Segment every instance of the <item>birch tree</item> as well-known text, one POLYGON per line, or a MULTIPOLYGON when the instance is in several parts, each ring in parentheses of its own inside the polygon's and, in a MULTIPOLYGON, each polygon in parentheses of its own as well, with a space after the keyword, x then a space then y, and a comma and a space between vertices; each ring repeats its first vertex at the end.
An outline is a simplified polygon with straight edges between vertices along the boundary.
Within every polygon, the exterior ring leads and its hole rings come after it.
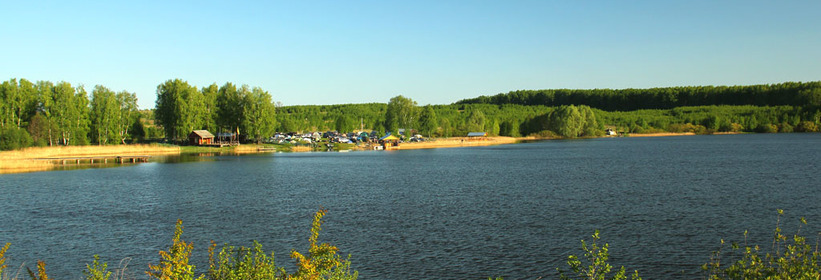
POLYGON ((99 145, 104 145, 109 144, 109 141, 117 138, 117 121, 119 117, 119 106, 114 92, 100 85, 96 85, 92 93, 91 108, 92 139, 99 145))
POLYGON ((117 104, 119 108, 116 121, 117 133, 121 144, 126 144, 125 140, 129 137, 129 129, 137 119, 139 115, 137 103, 137 98, 135 93, 130 93, 126 91, 121 92, 116 94, 117 104))
MULTIPOLYGON (((245 95, 245 100, 243 108, 243 125, 246 135, 253 139, 259 144, 264 137, 272 136, 276 127, 275 105, 272 101, 271 95, 267 92, 258 87, 254 87, 249 94, 245 95)), ((247 86, 242 87, 246 88, 247 86)))

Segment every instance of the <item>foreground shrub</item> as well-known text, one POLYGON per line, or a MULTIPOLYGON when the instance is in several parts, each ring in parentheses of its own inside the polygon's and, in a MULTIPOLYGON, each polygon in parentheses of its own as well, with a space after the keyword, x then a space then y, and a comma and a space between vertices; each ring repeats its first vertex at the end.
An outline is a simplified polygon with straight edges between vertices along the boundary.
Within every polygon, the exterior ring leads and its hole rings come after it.
POLYGON ((37 263, 37 271, 36 275, 31 269, 27 268, 28 273, 30 276, 32 280, 47 280, 52 279, 47 276, 45 269, 45 265, 47 265, 42 260, 38 260, 37 263))
POLYGON ((107 269, 107 263, 99 263, 99 255, 94 255, 93 264, 89 265, 89 264, 86 265, 87 269, 83 271, 84 279, 89 280, 108 280, 112 274, 107 269))
POLYGON ((5 253, 8 249, 10 247, 10 243, 6 243, 1 249, 0 247, 0 279, 5 279, 5 269, 7 266, 5 263, 6 259, 5 257, 5 253))
MULTIPOLYGON (((267 254, 262 250, 262 245, 255 241, 252 248, 236 247, 225 244, 215 259, 216 245, 213 241, 209 249, 209 268, 206 274, 202 275, 196 279, 225 280, 266 279, 286 279, 311 280, 318 279, 355 280, 359 276, 357 271, 351 272, 349 258, 343 259, 337 254, 338 248, 325 243, 318 244, 318 238, 322 223, 321 219, 328 211, 320 210, 314 216, 311 231, 310 244, 307 257, 295 250, 291 252, 291 257, 297 261, 297 271, 289 275, 284 268, 275 266, 274 253, 267 254)), ((182 221, 178 220, 172 244, 169 251, 160 251, 161 260, 158 265, 149 265, 150 270, 145 273, 152 278, 166 280, 189 280, 194 279, 196 266, 189 264, 189 257, 193 248, 192 243, 187 243, 180 239, 183 231, 182 221)), ((89 267, 89 271, 99 271, 101 275, 105 275, 105 264, 98 265, 95 257, 95 266, 89 267)))
MULTIPOLYGON (((774 233, 771 251, 763 254, 759 246, 746 246, 747 232, 744 233, 745 245, 743 249, 734 242, 731 247, 733 251, 743 250, 741 258, 723 267, 720 260, 724 254, 721 247, 713 255, 710 262, 702 266, 703 270, 707 272, 707 279, 821 279, 821 254, 818 250, 817 243, 815 250, 806 242, 806 238, 800 235, 801 226, 806 225, 806 221, 802 216, 798 231, 789 239, 781 233, 780 220, 784 210, 778 209, 778 217, 774 233)), ((721 242, 722 248, 725 242, 722 238, 721 242)))
POLYGON ((288 279, 346 279, 355 280, 358 276, 358 272, 350 273, 350 263, 349 259, 343 259, 337 254, 338 248, 325 243, 317 245, 319 233, 321 229, 321 218, 328 212, 325 210, 320 210, 315 214, 311 230, 310 245, 307 257, 295 250, 291 252, 291 258, 297 260, 297 271, 294 275, 289 275, 288 279))
MULTIPOLYGON (((609 259, 608 244, 606 243, 602 246, 598 246, 599 236, 599 232, 597 229, 592 236, 592 242, 588 245, 585 240, 581 240, 583 250, 586 264, 575 255, 569 255, 567 263, 570 267, 572 275, 567 277, 562 269, 557 268, 560 274, 560 279, 567 280, 573 279, 606 280, 604 279, 620 280, 627 279, 623 265, 616 273, 609 277, 608 276, 613 267, 606 261, 609 259)), ((640 280, 637 270, 632 275, 632 279, 640 280)))
POLYGON ((164 280, 188 280, 193 279, 195 266, 189 264, 189 257, 193 248, 193 244, 184 242, 181 238, 183 231, 182 220, 178 220, 176 224, 175 232, 172 240, 172 244, 168 252, 164 251, 160 251, 161 260, 158 265, 153 265, 149 264, 150 271, 145 271, 149 277, 164 280))
POLYGON ((239 248, 225 244, 215 260, 214 253, 217 245, 212 240, 212 245, 209 249, 209 269, 207 275, 207 279, 218 280, 268 279, 274 279, 283 278, 284 272, 275 266, 274 257, 272 252, 269 258, 262 249, 262 245, 254 240, 252 248, 239 247, 239 248))

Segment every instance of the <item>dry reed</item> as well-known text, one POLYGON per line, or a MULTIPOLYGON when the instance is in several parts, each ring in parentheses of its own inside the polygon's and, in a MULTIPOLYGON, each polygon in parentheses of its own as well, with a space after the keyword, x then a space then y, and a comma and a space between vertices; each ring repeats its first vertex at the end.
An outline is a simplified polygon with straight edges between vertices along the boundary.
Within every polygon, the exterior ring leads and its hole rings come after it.
POLYGON ((42 159, 53 159, 79 157, 112 156, 141 155, 156 155, 179 154, 181 148, 174 146, 148 145, 117 145, 115 146, 69 146, 47 147, 33 147, 20 150, 0 152, 0 173, 12 173, 42 171, 52 169, 55 165, 50 161, 46 161, 42 159))

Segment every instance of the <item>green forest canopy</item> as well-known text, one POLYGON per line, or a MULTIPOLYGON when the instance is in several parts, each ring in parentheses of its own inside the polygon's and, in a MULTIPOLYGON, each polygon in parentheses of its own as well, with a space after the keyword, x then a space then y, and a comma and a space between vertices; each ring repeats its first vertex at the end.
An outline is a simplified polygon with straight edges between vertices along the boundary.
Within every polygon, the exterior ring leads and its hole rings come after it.
POLYGON ((250 141, 259 141, 277 132, 298 132, 336 130, 344 133, 362 129, 383 132, 412 129, 430 136, 463 136, 470 131, 483 131, 492 135, 519 136, 532 134, 569 137, 597 136, 607 127, 624 132, 686 132, 707 133, 721 131, 740 132, 804 132, 817 131, 821 116, 821 82, 790 82, 767 85, 735 86, 696 86, 641 89, 545 90, 524 90, 463 100, 447 105, 428 105, 420 108, 412 99, 399 95, 384 103, 327 105, 277 106, 272 95, 258 87, 213 84, 200 88, 179 79, 170 80, 158 85, 156 107, 152 110, 137 111, 135 94, 126 91, 116 92, 99 85, 94 87, 90 96, 83 86, 73 86, 66 82, 53 83, 46 81, 31 82, 25 79, 11 79, 0 84, 0 149, 12 149, 30 146, 60 145, 117 144, 162 139, 183 140, 191 130, 204 129, 214 132, 239 132, 250 141))

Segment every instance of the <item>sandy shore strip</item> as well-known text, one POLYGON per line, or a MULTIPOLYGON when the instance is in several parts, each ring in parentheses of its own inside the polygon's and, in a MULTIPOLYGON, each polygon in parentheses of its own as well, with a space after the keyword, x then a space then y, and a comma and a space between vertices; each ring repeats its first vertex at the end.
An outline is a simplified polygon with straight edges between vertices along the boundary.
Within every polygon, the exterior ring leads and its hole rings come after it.
POLYGON ((634 133, 629 134, 628 137, 658 137, 677 136, 689 136, 696 135, 696 134, 692 132, 676 133, 672 133, 667 132, 663 133, 648 133, 644 134, 634 133))
POLYGON ((446 148, 457 147, 485 146, 507 144, 512 144, 517 142, 520 140, 528 140, 528 138, 500 137, 483 137, 479 138, 457 137, 435 139, 423 142, 408 142, 402 143, 399 145, 400 150, 419 149, 446 148))
POLYGON ((118 145, 114 146, 69 146, 47 147, 33 147, 20 150, 8 151, 0 152, 0 173, 12 173, 29 172, 50 170, 55 167, 55 159, 90 157, 140 156, 168 155, 180 153, 180 148, 176 146, 152 145, 118 145))

